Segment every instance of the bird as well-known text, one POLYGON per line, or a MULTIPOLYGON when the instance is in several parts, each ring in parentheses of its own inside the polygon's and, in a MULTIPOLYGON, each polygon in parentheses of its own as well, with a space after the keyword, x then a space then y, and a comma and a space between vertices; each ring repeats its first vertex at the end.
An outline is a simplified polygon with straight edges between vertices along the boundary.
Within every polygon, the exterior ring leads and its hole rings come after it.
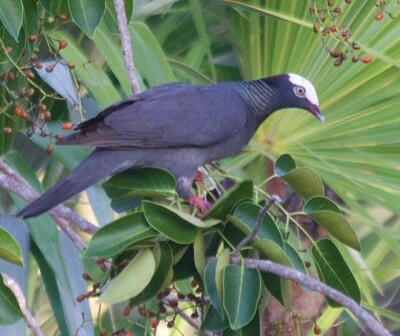
POLYGON ((176 190, 179 196, 189 201, 194 199, 191 189, 198 168, 207 163, 240 153, 266 118, 276 111, 287 108, 296 108, 306 110, 323 123, 324 117, 320 110, 317 93, 311 82, 298 74, 286 73, 255 80, 224 82, 198 85, 176 82, 150 88, 132 97, 125 98, 106 108, 96 116, 77 125, 73 133, 58 140, 58 145, 87 145, 95 148, 72 172, 42 195, 20 211, 17 216, 24 218, 34 217, 46 212, 70 198, 107 177, 134 167, 155 167, 164 169, 170 172, 176 180, 176 190))

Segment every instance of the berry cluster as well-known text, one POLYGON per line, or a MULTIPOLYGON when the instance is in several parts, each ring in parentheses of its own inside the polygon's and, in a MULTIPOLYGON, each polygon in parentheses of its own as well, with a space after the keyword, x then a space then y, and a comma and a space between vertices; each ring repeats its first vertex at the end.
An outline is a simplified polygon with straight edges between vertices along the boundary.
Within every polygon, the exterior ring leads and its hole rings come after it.
MULTIPOLYGON (((71 69, 75 69, 75 64, 71 63, 66 64, 59 56, 59 51, 68 47, 68 41, 64 39, 52 40, 46 33, 45 28, 46 24, 53 24, 57 21, 60 25, 68 22, 68 15, 62 13, 55 17, 51 16, 46 19, 42 19, 37 33, 28 35, 26 46, 21 55, 10 46, 5 45, 4 41, 0 39, 0 55, 6 62, 8 59, 8 65, 3 67, 6 71, 0 74, 0 82, 3 88, 2 99, 4 105, 0 107, 0 112, 5 118, 14 122, 18 121, 15 116, 19 117, 28 122, 30 126, 25 134, 29 137, 36 133, 43 137, 59 138, 61 136, 53 134, 47 130, 46 123, 53 117, 49 106, 51 106, 53 101, 61 98, 52 93, 48 93, 35 74, 35 70, 39 70, 43 68, 43 64, 40 62, 38 54, 42 51, 51 55, 55 62, 54 64, 46 66, 45 71, 51 73, 57 64, 61 63, 71 69)), ((12 127, 5 127, 1 132, 7 136, 13 133, 12 127)), ((48 146, 47 151, 51 153, 54 145, 50 142, 48 146)), ((67 129, 69 125, 63 126, 63 129, 67 129)))
MULTIPOLYGON (((315 33, 319 34, 327 52, 329 53, 330 57, 335 58, 333 65, 336 66, 340 66, 343 62, 349 58, 354 62, 370 63, 373 59, 370 55, 360 55, 361 48, 359 44, 353 41, 351 38, 352 33, 348 27, 339 23, 340 18, 342 17, 347 5, 351 4, 353 0, 345 0, 339 1, 343 6, 338 5, 338 1, 333 0, 310 0, 310 11, 314 18, 314 22, 313 29, 315 33), (339 47, 333 49, 328 45, 339 42, 339 47)), ((384 15, 387 14, 392 20, 396 16, 386 10, 386 2, 383 0, 376 0, 374 5, 380 9, 375 15, 375 20, 379 21, 383 19, 384 15)))

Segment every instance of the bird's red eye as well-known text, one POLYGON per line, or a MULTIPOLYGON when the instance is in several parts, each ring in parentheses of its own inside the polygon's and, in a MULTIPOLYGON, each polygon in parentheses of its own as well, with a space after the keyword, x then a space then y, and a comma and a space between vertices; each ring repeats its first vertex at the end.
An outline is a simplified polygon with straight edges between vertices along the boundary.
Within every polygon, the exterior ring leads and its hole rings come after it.
POLYGON ((301 97, 301 98, 305 96, 305 92, 306 92, 305 88, 301 86, 296 86, 294 89, 295 94, 299 97, 301 97))

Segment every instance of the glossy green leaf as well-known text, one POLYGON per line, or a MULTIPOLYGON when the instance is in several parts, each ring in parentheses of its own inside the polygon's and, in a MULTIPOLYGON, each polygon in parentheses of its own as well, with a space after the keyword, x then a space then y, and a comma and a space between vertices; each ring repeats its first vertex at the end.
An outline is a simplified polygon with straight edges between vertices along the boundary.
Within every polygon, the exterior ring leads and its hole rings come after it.
POLYGON ((216 310, 212 305, 210 305, 207 311, 201 327, 204 331, 205 330, 213 332, 220 332, 228 328, 229 326, 229 321, 227 316, 225 312, 223 312, 223 315, 216 310))
MULTIPOLYGON (((104 21, 110 33, 114 35, 119 34, 118 24, 113 0, 106 0, 106 11, 104 17, 104 21)), ((133 1, 124 1, 124 6, 128 24, 130 23, 132 17, 133 11, 133 1)))
MULTIPOLYGON (((328 240, 320 240, 313 246, 312 251, 313 256, 316 263, 318 272, 321 279, 323 281, 328 285, 340 291, 347 296, 352 298, 359 303, 361 299, 361 293, 356 281, 351 271, 347 265, 340 252, 332 241, 328 240)), ((336 307, 340 306, 339 304, 328 298, 328 302, 331 306, 336 307)))
POLYGON ((131 38, 132 46, 134 46, 134 58, 135 64, 143 77, 149 84, 150 86, 154 86, 175 81, 175 79, 166 57, 157 40, 151 31, 143 22, 134 21, 130 23, 129 28, 131 38))
POLYGON ((291 244, 286 241, 285 242, 285 249, 286 255, 290 263, 291 267, 292 267, 298 271, 302 272, 303 274, 307 274, 307 271, 303 261, 300 256, 298 252, 291 244))
POLYGON ((201 275, 203 274, 206 263, 205 256, 205 249, 204 234, 202 231, 198 230, 196 236, 193 246, 194 256, 194 262, 197 272, 201 275))
POLYGON ((197 230, 193 223, 201 220, 185 213, 174 210, 172 208, 148 201, 143 201, 142 204, 145 217, 151 227, 176 243, 181 244, 189 244, 194 242, 197 230))
POLYGON ((296 169, 296 164, 293 158, 288 154, 283 154, 276 160, 275 165, 275 173, 279 176, 281 177, 286 175, 295 169, 296 169))
POLYGON ((333 236, 340 241, 345 244, 357 250, 361 250, 361 246, 357 236, 354 230, 351 226, 347 219, 340 214, 336 210, 337 208, 334 203, 327 201, 327 199, 322 197, 317 197, 319 198, 314 198, 305 204, 304 209, 306 214, 313 219, 333 236), (319 200, 321 202, 319 206, 318 204, 319 200), (307 204, 311 201, 311 205, 307 204))
POLYGON ((11 35, 16 42, 18 42, 18 36, 22 25, 24 12, 21 0, 2 0, 0 4, 0 19, 5 27, 11 35))
MULTIPOLYGON (((26 30, 26 35, 37 34, 38 34, 39 28, 39 16, 37 7, 37 3, 34 1, 26 0, 22 0, 23 5, 24 9, 24 19, 25 21, 24 26, 26 30)), ((36 42, 31 42, 30 45, 30 51, 32 51, 34 46, 35 46, 36 42)))
POLYGON ((40 0, 40 3, 43 7, 48 13, 51 13, 51 8, 52 0, 40 0))
POLYGON ((68 43, 68 47, 61 50, 60 51, 61 56, 67 61, 72 62, 76 65, 74 72, 83 82, 85 86, 90 92, 95 99, 99 106, 103 108, 114 103, 122 98, 116 89, 112 80, 108 77, 106 73, 93 62, 91 62, 87 55, 83 51, 75 37, 67 32, 61 30, 55 31, 49 32, 49 37, 56 40, 65 39, 68 43))
MULTIPOLYGON (((128 74, 125 68, 123 56, 121 51, 121 47, 117 40, 115 39, 115 35, 110 34, 106 29, 105 24, 101 24, 98 28, 94 37, 93 40, 96 46, 96 47, 104 58, 108 66, 113 73, 116 77, 123 90, 125 96, 132 96, 132 90, 129 79, 128 74)), ((132 3, 132 1, 128 1, 124 4, 132 3)))
MULTIPOLYGON (((26 222, 28 226, 30 234, 35 243, 52 269, 59 283, 70 296, 72 293, 71 285, 68 278, 60 246, 60 240, 59 231, 54 222, 47 214, 46 214, 39 217, 27 219, 26 222), (42 238, 46 236, 46 240, 42 238)), ((40 185, 34 173, 26 164, 18 154, 14 152, 9 152, 2 158, 10 165, 30 183, 36 190, 40 189, 40 185)), ((22 208, 27 203, 16 196, 12 197, 18 208, 22 208)))
POLYGON ((23 29, 20 34, 20 40, 16 41, 14 39, 6 29, 0 25, 0 73, 4 73, 12 69, 13 65, 9 58, 16 63, 21 57, 26 44, 25 33, 23 29), (5 54, 3 47, 10 47, 13 51, 9 54, 5 54))
POLYGON ((143 292, 136 297, 132 300, 131 304, 135 306, 150 299, 170 284, 167 280, 169 279, 172 280, 172 264, 173 258, 172 251, 168 244, 162 241, 159 246, 160 254, 157 267, 153 277, 150 282, 143 291, 143 292))
POLYGON ((222 317, 224 313, 222 309, 221 300, 222 296, 219 294, 216 281, 216 275, 217 265, 218 259, 214 259, 205 266, 204 272, 203 279, 205 290, 209 299, 211 304, 215 309, 222 317))
POLYGON ((103 17, 105 10, 105 0, 68 0, 68 3, 72 19, 85 33, 89 38, 93 38, 95 32, 97 27, 100 23, 103 17))
POLYGON ((203 218, 204 219, 216 218, 217 219, 225 220, 225 218, 239 202, 246 200, 251 200, 253 197, 253 185, 252 181, 244 181, 237 184, 231 188, 225 193, 215 203, 211 209, 203 218))
POLYGON ((254 317, 251 322, 242 328, 237 330, 227 329, 223 331, 222 336, 238 336, 261 335, 261 331, 260 329, 261 325, 259 313, 256 313, 254 317))
POLYGON ((84 255, 86 258, 93 257, 99 257, 108 258, 117 255, 131 245, 151 238, 155 238, 160 235, 148 225, 142 211, 125 216, 99 229, 92 237, 89 243, 87 250, 85 250, 84 255))
POLYGON ((17 301, 14 295, 10 289, 5 285, 2 275, 0 273, 0 324, 13 324, 23 318, 23 315, 20 309, 17 301))
POLYGON ((22 265, 23 265, 23 261, 20 247, 17 242, 14 238, 9 232, 4 229, 0 228, 0 258, 8 261, 15 264, 22 265))
POLYGON ((222 300, 224 287, 224 271, 226 267, 230 264, 230 260, 231 252, 229 249, 225 248, 218 256, 217 261, 215 272, 215 281, 220 301, 222 300))
POLYGON ((153 254, 150 249, 144 249, 128 264, 118 276, 110 281, 100 296, 100 301, 110 304, 115 304, 132 298, 140 294, 150 282, 155 274, 156 266, 155 260, 153 254))
POLYGON ((314 198, 308 200, 305 204, 303 210, 306 214, 309 214, 320 211, 330 211, 335 212, 339 214, 342 214, 341 210, 339 209, 338 205, 328 198, 324 197, 312 197, 314 198))
POLYGON ((138 199, 143 198, 163 198, 175 195, 175 180, 173 176, 165 170, 154 168, 140 168, 136 169, 131 169, 112 177, 103 184, 103 187, 108 197, 111 198, 111 205, 115 211, 125 211, 131 208, 136 204, 138 199))
POLYGON ((295 162, 291 156, 286 153, 278 158, 275 164, 275 173, 282 178, 288 183, 290 187, 306 199, 308 199, 314 196, 320 195, 324 195, 324 186, 321 179, 314 171, 309 168, 296 168, 295 162))
MULTIPOLYGON (((254 228, 256 224, 258 216, 262 208, 262 207, 252 202, 243 202, 234 209, 232 216, 230 216, 230 219, 237 223, 234 224, 246 234, 249 234, 254 228)), ((275 222, 272 218, 268 212, 266 212, 264 217, 259 229, 257 233, 257 238, 261 240, 268 240, 272 241, 277 245, 282 248, 284 248, 284 244, 282 235, 275 222)))
POLYGON ((236 331, 250 323, 256 314, 258 303, 261 293, 261 280, 259 272, 257 270, 244 268, 239 266, 230 265, 225 268, 223 281, 224 285, 223 306, 228 316, 230 328, 236 331))

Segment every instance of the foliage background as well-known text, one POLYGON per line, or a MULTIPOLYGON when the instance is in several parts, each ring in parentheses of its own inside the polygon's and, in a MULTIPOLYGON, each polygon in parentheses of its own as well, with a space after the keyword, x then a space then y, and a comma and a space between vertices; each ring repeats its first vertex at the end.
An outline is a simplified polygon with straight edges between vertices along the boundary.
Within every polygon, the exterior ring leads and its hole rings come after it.
MULTIPOLYGON (((324 50, 319 34, 313 34, 313 18, 308 9, 318 1, 184 1, 126 1, 135 60, 144 88, 176 80, 197 83, 256 78, 284 72, 296 72, 308 78, 315 84, 327 121, 322 125, 298 110, 278 112, 266 121, 244 154, 221 163, 230 174, 243 178, 250 177, 259 184, 267 178, 267 159, 274 159, 284 153, 290 153, 300 165, 312 167, 346 204, 345 211, 357 233, 363 249, 360 254, 343 247, 341 251, 357 280, 362 292, 362 304, 395 328, 399 325, 398 300, 400 207, 398 203, 400 184, 398 95, 400 91, 399 69, 400 47, 396 39, 399 33, 398 19, 390 19, 387 14, 381 22, 373 19, 378 10, 372 1, 347 4, 343 1, 334 1, 345 13, 337 20, 351 30, 353 40, 360 44, 362 51, 375 59, 369 64, 345 62, 339 67, 332 66, 333 60, 324 50)), ((17 63, 25 46, 31 53, 36 44, 26 41, 29 34, 48 36, 39 46, 39 50, 61 38, 68 41, 68 47, 59 51, 64 59, 75 64, 74 76, 82 81, 81 94, 94 99, 81 101, 89 117, 98 110, 130 94, 130 87, 121 56, 112 1, 75 1, 41 0, 9 1, 0 4, 1 33, 4 46, 13 46, 12 58, 17 63), (70 19, 65 23, 56 16, 65 12, 70 19), (43 27, 39 35, 39 21, 43 27)), ((19 269, 12 271, 24 280, 30 306, 35 307, 48 300, 61 302, 59 314, 50 313, 44 308, 36 313, 48 335, 80 329, 80 309, 90 316, 88 304, 83 303, 77 311, 72 293, 84 291, 85 284, 77 280, 83 271, 77 254, 62 234, 56 230, 49 217, 28 225, 35 244, 31 250, 36 260, 28 257, 28 236, 19 220, 2 215, 1 224, 15 235, 21 236, 20 245, 25 247, 25 260, 29 266, 29 277, 19 269), (63 299, 44 294, 43 284, 58 287, 63 299), (42 277, 36 277, 38 259, 52 269, 47 277, 41 266, 42 277), (63 316, 55 325, 55 316, 63 316), (44 249, 49 254, 43 258, 44 249)), ((3 111, 0 115, 0 128, 13 127, 13 136, 0 135, 1 151, 12 157, 16 152, 30 162, 23 175, 40 188, 46 188, 54 183, 66 170, 70 170, 88 152, 84 149, 56 149, 50 158, 41 148, 46 148, 49 139, 33 139, 36 145, 28 144, 27 139, 15 131, 25 126, 23 120, 14 116, 12 101, 4 101, 3 111), (35 181, 33 172, 40 169, 43 185, 35 181)), ((81 214, 97 220, 101 226, 113 219, 107 199, 101 189, 94 187, 89 190, 86 198, 75 199, 73 203, 81 214)), ((62 101, 52 100, 46 96, 54 118, 49 126, 59 130, 62 120, 79 120, 81 116, 62 101)), ((324 331, 330 329, 338 319, 345 322, 342 328, 357 328, 350 315, 340 309, 325 308, 318 322, 324 331)), ((2 192, 1 213, 14 213, 14 203, 21 207, 21 202, 2 192)), ((1 72, 10 70, 10 60, 1 54, 0 60, 1 72)), ((386 1, 387 12, 398 12, 397 1, 386 1)), ((18 326, 2 327, 3 332, 24 330, 23 323, 18 326)), ((26 85, 26 80, 18 75, 13 86, 26 85)), ((328 47, 334 50, 341 41, 330 40, 328 47)), ((49 92, 48 78, 39 83, 49 92)), ((10 266, 3 263, 1 269, 11 273, 10 266)), ((84 333, 93 333, 89 323, 84 333)))

